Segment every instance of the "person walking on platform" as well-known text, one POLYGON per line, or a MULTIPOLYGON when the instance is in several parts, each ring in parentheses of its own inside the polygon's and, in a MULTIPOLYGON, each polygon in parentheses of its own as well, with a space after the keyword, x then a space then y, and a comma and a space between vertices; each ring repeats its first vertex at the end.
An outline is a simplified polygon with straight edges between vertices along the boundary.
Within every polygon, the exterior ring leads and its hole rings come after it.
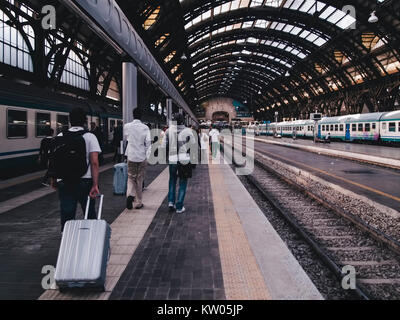
POLYGON ((190 152, 187 148, 189 142, 193 142, 193 147, 198 148, 197 139, 194 135, 192 130, 188 128, 184 125, 184 116, 181 114, 177 114, 173 117, 177 124, 178 125, 171 125, 169 129, 167 130, 163 141, 162 148, 168 150, 169 168, 170 177, 169 182, 169 191, 168 195, 169 209, 170 213, 176 209, 176 213, 181 214, 186 212, 184 205, 188 183, 188 179, 192 177, 192 166, 190 162, 191 161, 190 152), (178 199, 176 203, 176 188, 179 177, 179 184, 178 199))
POLYGON ((211 141, 211 146, 212 156, 215 160, 217 157, 220 145, 220 133, 217 129, 216 125, 213 125, 213 129, 211 130, 209 134, 211 141))
POLYGON ((209 149, 210 143, 210 138, 208 134, 209 129, 206 127, 202 127, 200 133, 200 139, 201 159, 201 163, 204 164, 208 164, 209 158, 209 153, 210 147, 209 149))
POLYGON ((122 122, 118 121, 117 127, 115 127, 114 132, 114 134, 112 143, 113 147, 114 145, 115 151, 113 159, 114 163, 119 162, 121 162, 121 158, 122 152, 120 152, 121 144, 122 139, 123 141, 123 129, 122 122))
MULTIPOLYGON (((51 149, 51 144, 53 140, 54 130, 49 126, 45 128, 45 132, 46 137, 42 139, 40 147, 38 162, 41 168, 47 170, 48 170, 49 166, 49 160, 51 149)), ((49 187, 47 186, 49 186, 48 182, 49 178, 47 171, 46 173, 42 180, 42 185, 49 187)))
POLYGON ((128 141, 128 146, 126 152, 128 160, 128 177, 127 200, 127 209, 132 211, 134 204, 136 209, 141 209, 144 207, 142 199, 144 181, 151 143, 151 136, 149 127, 141 121, 142 117, 141 109, 137 108, 133 111, 134 121, 125 125, 124 130, 124 136, 128 141))
POLYGON ((85 130, 84 126, 86 122, 86 114, 82 108, 75 108, 70 113, 70 119, 71 129, 53 139, 52 147, 52 151, 49 163, 49 174, 53 188, 58 190, 61 213, 61 220, 62 232, 64 229, 65 223, 70 220, 75 220, 77 205, 79 203, 85 212, 88 196, 92 198, 89 209, 89 219, 96 219, 95 204, 95 198, 100 194, 99 187, 99 155, 102 151, 95 135, 85 130))

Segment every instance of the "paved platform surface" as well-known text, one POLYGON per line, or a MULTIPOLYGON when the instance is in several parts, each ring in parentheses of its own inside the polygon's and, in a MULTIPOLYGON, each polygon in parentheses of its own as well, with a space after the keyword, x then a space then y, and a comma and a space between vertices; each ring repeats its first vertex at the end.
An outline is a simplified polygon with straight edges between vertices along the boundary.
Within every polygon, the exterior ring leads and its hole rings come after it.
POLYGON ((125 198, 112 195, 112 170, 105 171, 101 177, 102 191, 106 196, 104 217, 112 226, 111 255, 107 270, 106 293, 61 293, 57 290, 44 291, 41 287, 43 265, 55 265, 60 241, 58 206, 57 196, 54 192, 0 215, 0 255, 3 262, 0 266, 0 299, 83 300, 143 300, 227 300, 310 299, 323 299, 319 293, 234 173, 229 165, 198 166, 190 182, 185 205, 187 213, 180 215, 169 212, 167 199, 169 172, 165 166, 150 167, 147 181, 148 187, 144 195, 145 208, 141 210, 125 210, 125 198))
MULTIPOLYGON (((17 207, 0 215, 0 299, 37 299, 44 291, 41 286, 41 281, 43 277, 41 273, 43 266, 50 265, 55 266, 61 239, 60 230, 59 206, 57 193, 52 192, 38 199, 24 203, 20 203, 17 207)), ((109 169, 100 176, 101 191, 105 194, 103 217, 111 224, 125 208, 125 197, 114 196, 112 189, 113 170, 109 169)), ((166 166, 149 167, 146 184, 150 184, 166 166)), ((36 188, 43 189, 38 184, 36 188)), ((0 201, 0 209, 3 205, 0 201)), ((21 188, 26 189, 22 184, 21 188)))
POLYGON ((171 299, 193 300, 206 299, 225 299, 223 278, 218 247, 218 239, 214 215, 208 170, 207 166, 199 166, 194 172, 194 176, 189 185, 185 206, 187 210, 187 214, 181 215, 168 212, 168 203, 166 199, 157 211, 156 215, 145 236, 132 258, 113 293, 110 299, 156 299, 160 300, 171 299))
POLYGON ((333 157, 292 148, 287 148, 283 146, 268 144, 257 141, 255 143, 255 150, 267 156, 298 168, 303 169, 327 181, 364 196, 375 202, 393 209, 400 211, 400 170, 385 168, 364 163, 360 163, 345 159, 333 157))

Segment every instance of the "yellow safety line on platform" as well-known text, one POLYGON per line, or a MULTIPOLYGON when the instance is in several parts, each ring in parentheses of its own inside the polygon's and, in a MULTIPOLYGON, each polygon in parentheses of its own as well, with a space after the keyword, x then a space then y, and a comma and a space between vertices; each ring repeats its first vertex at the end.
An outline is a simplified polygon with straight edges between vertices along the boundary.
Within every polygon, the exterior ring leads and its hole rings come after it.
POLYGON ((219 165, 210 165, 209 170, 216 222, 219 246, 226 298, 229 300, 267 300, 271 299, 266 284, 251 248, 249 244, 238 215, 230 197, 222 174, 219 165))
MULTIPOLYGON (((347 179, 328 172, 324 170, 316 168, 294 160, 275 154, 272 156, 276 157, 286 161, 294 163, 319 172, 326 175, 330 176, 334 178, 353 185, 372 192, 399 202, 400 202, 400 198, 386 193, 378 190, 353 181, 347 179)), ((264 154, 260 152, 256 152, 262 155, 264 154)), ((271 155, 273 153, 267 153, 271 155)))

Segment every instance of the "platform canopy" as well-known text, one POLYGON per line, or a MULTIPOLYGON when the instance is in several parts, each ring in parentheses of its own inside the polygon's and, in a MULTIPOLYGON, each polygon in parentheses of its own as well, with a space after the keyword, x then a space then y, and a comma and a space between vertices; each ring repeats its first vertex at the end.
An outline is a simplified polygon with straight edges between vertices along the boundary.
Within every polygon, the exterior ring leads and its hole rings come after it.
MULTIPOLYGON (((329 108, 339 108, 345 99, 357 110, 360 98, 368 94, 367 105, 390 96, 398 94, 400 62, 399 1, 383 0, 316 1, 311 0, 147 0, 118 0, 120 5, 144 35, 184 95, 195 106, 200 102, 216 96, 227 96, 247 103, 254 113, 273 113, 277 110, 282 112, 301 111, 307 106, 310 110, 323 103, 335 104, 329 108), (376 87, 374 98, 367 92, 376 87), (378 21, 374 22, 370 15, 376 16, 378 21)), ((384 100, 381 106, 392 104, 384 100)))

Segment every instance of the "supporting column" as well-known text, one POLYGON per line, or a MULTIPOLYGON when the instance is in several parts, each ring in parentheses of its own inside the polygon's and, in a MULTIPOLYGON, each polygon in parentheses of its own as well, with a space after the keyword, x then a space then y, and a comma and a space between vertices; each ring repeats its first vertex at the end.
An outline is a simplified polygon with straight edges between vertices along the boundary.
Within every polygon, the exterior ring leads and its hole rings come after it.
POLYGON ((172 111, 173 107, 172 103, 172 99, 168 98, 166 103, 167 113, 167 124, 169 127, 171 120, 172 122, 172 111))
POLYGON ((123 75, 122 76, 123 98, 122 102, 123 108, 123 118, 124 124, 126 124, 133 121, 133 110, 138 107, 138 76, 137 67, 133 63, 129 62, 124 62, 122 66, 122 71, 123 75))

